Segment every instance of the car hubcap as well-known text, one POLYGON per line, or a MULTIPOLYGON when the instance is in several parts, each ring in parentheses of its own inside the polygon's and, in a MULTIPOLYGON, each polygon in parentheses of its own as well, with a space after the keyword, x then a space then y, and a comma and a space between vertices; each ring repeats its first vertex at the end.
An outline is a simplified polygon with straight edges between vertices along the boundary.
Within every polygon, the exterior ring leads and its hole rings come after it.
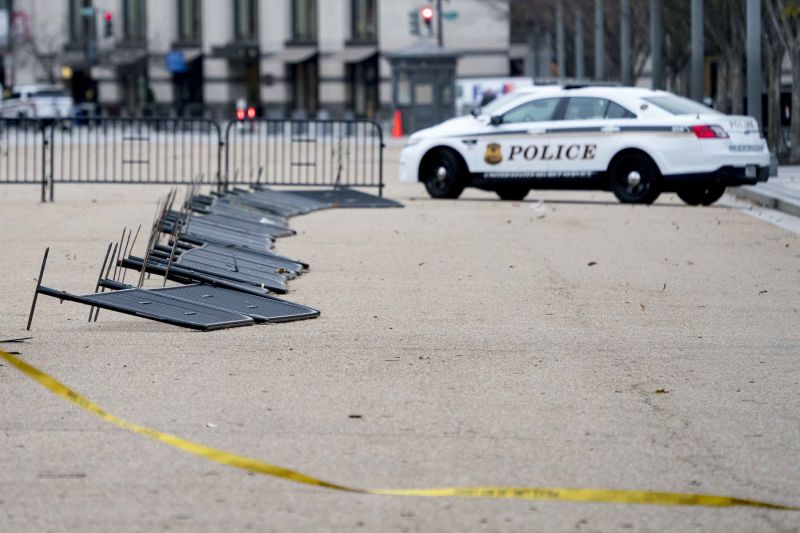
POLYGON ((627 176, 627 183, 629 186, 634 188, 639 186, 641 184, 642 180, 641 174, 637 171, 630 171, 627 176))

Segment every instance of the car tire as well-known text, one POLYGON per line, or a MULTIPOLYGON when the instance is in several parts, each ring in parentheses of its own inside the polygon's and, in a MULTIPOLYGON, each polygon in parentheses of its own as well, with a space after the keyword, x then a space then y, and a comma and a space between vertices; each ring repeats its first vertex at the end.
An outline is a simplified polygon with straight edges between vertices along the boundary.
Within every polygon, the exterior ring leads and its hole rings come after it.
POLYGON ((689 187, 676 191, 679 198, 689 205, 695 206, 699 205, 708 206, 719 200, 725 192, 727 186, 719 184, 700 185, 699 186, 689 187))
POLYGON ((654 162, 646 155, 642 153, 629 153, 621 156, 613 163, 610 169, 610 182, 611 190, 620 202, 625 203, 651 204, 657 199, 661 192, 660 179, 660 173, 654 162))
POLYGON ((495 191, 502 200, 507 201, 520 201, 524 199, 530 191, 530 187, 518 186, 508 186, 499 188, 495 191))
POLYGON ((444 149, 438 149, 425 157, 421 169, 422 175, 421 177, 430 196, 437 199, 455 199, 459 197, 465 188, 465 181, 464 177, 466 173, 465 165, 457 154, 450 150, 444 149))

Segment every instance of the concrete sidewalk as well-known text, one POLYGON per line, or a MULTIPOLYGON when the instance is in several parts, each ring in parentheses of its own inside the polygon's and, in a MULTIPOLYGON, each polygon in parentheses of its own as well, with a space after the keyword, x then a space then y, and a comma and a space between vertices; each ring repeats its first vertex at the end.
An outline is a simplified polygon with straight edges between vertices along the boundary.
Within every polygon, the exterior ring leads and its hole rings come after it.
POLYGON ((762 206, 778 210, 794 216, 800 217, 800 166, 780 166, 779 171, 779 176, 768 181, 754 186, 746 186, 730 189, 731 193, 740 198, 748 200, 762 206))

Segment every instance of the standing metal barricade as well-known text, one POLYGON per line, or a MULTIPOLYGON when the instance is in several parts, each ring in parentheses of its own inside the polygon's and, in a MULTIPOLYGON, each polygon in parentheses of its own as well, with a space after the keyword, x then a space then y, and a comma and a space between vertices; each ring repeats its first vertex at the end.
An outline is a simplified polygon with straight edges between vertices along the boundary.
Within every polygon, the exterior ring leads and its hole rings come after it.
POLYGON ((17 119, 0 118, 0 184, 37 184, 41 186, 41 198, 44 203, 46 199, 47 180, 46 165, 46 148, 47 138, 45 128, 41 122, 37 120, 21 118, 17 119))
POLYGON ((53 200, 53 188, 56 183, 117 183, 140 184, 220 184, 223 149, 221 129, 216 122, 204 119, 150 118, 101 118, 84 120, 80 124, 72 120, 56 120, 49 132, 50 154, 50 196, 53 200))
POLYGON ((381 126, 370 121, 256 119, 241 121, 230 121, 225 132, 226 158, 223 171, 224 187, 235 184, 248 184, 304 186, 362 187, 376 187, 381 196, 384 185, 383 178, 383 136, 381 126))

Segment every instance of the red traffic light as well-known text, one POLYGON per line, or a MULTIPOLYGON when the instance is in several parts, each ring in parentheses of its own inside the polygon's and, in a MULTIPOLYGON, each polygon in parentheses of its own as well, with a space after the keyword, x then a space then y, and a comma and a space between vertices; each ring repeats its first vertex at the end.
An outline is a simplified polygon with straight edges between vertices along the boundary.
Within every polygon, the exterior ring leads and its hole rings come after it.
POLYGON ((425 7, 420 11, 421 16, 426 23, 431 22, 433 18, 434 14, 433 8, 429 7, 425 7))
POLYGON ((253 119, 255 118, 256 114, 256 109, 253 107, 249 107, 247 110, 247 117, 252 120, 253 119))
POLYGON ((113 18, 113 14, 109 11, 106 11, 104 14, 104 20, 107 22, 111 22, 113 18))
POLYGON ((245 110, 243 109, 237 109, 236 114, 237 120, 242 121, 244 120, 245 116, 245 110))

